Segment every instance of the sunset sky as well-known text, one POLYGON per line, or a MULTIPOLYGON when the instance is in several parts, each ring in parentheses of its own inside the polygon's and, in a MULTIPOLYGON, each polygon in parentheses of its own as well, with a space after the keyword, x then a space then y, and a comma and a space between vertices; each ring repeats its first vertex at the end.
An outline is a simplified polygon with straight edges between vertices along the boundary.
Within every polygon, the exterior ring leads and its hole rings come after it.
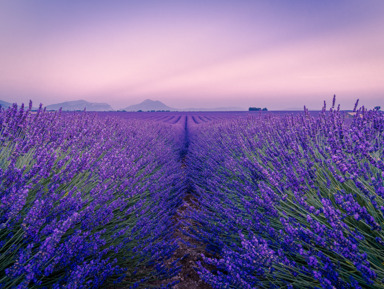
POLYGON ((31 98, 36 106, 40 102, 46 105, 65 101, 82 99, 92 102, 107 102, 115 108, 120 108, 143 101, 148 98, 162 101, 171 107, 213 107, 230 106, 239 107, 258 106, 273 109, 301 109, 304 105, 320 110, 323 100, 331 101, 334 93, 344 109, 352 108, 357 98, 369 108, 379 105, 384 109, 384 0, 281 0, 249 1, 235 0, 153 1, 141 0, 133 1, 23 0, 0 0, 0 100, 11 102, 28 102, 31 98))

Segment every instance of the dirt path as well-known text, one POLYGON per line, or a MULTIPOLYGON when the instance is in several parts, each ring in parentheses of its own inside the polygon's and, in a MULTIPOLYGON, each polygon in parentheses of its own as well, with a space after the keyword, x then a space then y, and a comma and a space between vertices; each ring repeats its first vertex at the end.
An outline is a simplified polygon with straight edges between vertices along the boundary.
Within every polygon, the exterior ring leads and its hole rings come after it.
MULTIPOLYGON (((176 281, 180 282, 172 288, 179 289, 209 289, 213 288, 201 280, 198 274, 195 270, 196 265, 196 261, 201 261, 202 259, 201 254, 205 252, 205 246, 194 239, 184 234, 183 232, 187 232, 190 226, 188 216, 193 211, 199 210, 198 201, 190 189, 184 196, 182 204, 178 209, 174 219, 176 224, 176 228, 173 236, 177 241, 179 247, 171 258, 166 263, 169 265, 179 259, 182 267, 180 272, 178 275, 167 281, 171 282, 176 281)), ((181 169, 187 174, 186 160, 189 147, 189 137, 188 116, 186 116, 185 122, 184 143, 180 153, 181 169)))
POLYGON ((181 281, 173 287, 176 289, 196 289, 194 288, 208 289, 213 288, 201 280, 194 268, 196 266, 196 261, 201 261, 202 259, 201 254, 204 253, 204 246, 192 238, 183 234, 183 231, 188 231, 188 226, 186 223, 186 216, 191 211, 198 209, 196 206, 197 200, 190 192, 184 197, 182 206, 178 210, 176 217, 175 217, 178 224, 174 234, 174 237, 179 240, 178 242, 179 248, 175 252, 174 256, 171 258, 170 262, 174 261, 180 258, 182 267, 181 271, 178 276, 174 277, 172 281, 177 280, 181 281))
POLYGON ((179 259, 180 260, 177 266, 182 266, 181 270, 179 274, 170 279, 156 282, 150 284, 151 287, 159 288, 163 285, 178 281, 179 283, 173 286, 174 289, 212 289, 212 287, 201 280, 194 268, 197 267, 196 261, 202 261, 201 254, 205 252, 205 246, 194 239, 184 234, 183 231, 188 231, 190 225, 187 223, 188 215, 191 211, 198 210, 197 200, 191 193, 187 193, 183 199, 183 204, 179 207, 175 216, 176 227, 173 236, 177 241, 178 247, 171 258, 166 261, 164 264, 170 268, 175 261, 179 259))
MULTIPOLYGON (((213 288, 201 280, 194 268, 196 266, 196 261, 201 261, 202 259, 201 254, 204 253, 204 245, 200 243, 191 237, 188 236, 182 233, 188 231, 190 225, 189 223, 188 216, 190 213, 199 209, 198 201, 191 191, 189 189, 184 198, 181 206, 179 207, 175 216, 175 221, 177 225, 173 236, 178 242, 178 248, 170 260, 169 263, 173 262, 178 259, 182 259, 180 261, 182 268, 180 273, 171 280, 173 281, 177 280, 180 282, 173 287, 176 289, 193 289, 198 288, 205 289, 209 289, 213 288)), ((181 163, 181 168, 187 175, 186 159, 188 152, 190 140, 189 139, 189 135, 188 116, 186 116, 185 122, 184 145, 180 155, 181 163)))

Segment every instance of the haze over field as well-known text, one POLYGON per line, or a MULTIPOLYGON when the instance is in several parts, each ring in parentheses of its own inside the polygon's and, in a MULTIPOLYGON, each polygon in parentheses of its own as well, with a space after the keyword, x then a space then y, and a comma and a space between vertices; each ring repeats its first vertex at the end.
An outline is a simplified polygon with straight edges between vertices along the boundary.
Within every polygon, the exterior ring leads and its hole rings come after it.
POLYGON ((358 97, 366 107, 384 106, 384 39, 381 34, 384 29, 384 2, 379 0, 306 1, 302 0, 238 1, 233 0, 189 1, 96 1, 2 0, 0 6, 0 99, 7 102, 27 102, 32 98, 36 107, 40 101, 46 105, 81 99, 93 103, 107 103, 116 108, 122 108, 139 103, 146 99, 158 99, 172 107, 242 107, 255 106, 278 110, 300 108, 305 104, 312 109, 320 109, 324 99, 331 101, 332 95, 336 93, 338 101, 344 109, 351 109, 358 97))

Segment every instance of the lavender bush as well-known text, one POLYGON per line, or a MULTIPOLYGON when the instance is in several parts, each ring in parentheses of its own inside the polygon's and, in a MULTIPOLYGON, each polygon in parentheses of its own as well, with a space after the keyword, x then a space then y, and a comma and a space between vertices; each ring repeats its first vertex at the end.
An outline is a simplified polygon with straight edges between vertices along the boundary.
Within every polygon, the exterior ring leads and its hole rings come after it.
POLYGON ((205 245, 206 252, 196 269, 203 280, 215 288, 384 288, 384 161, 384 115, 379 111, 360 108, 349 114, 336 109, 334 100, 331 109, 316 113, 306 110, 302 113, 85 113, 46 112, 41 108, 36 112, 16 106, 0 111, 0 288, 95 288, 119 282, 130 288, 154 286, 163 283, 163 287, 176 284, 168 281, 181 270, 173 255, 178 245, 173 235, 177 227, 175 215, 186 193, 195 194, 197 201, 193 210, 183 212, 190 218, 178 220, 184 225, 189 220, 189 229, 186 233, 205 245))
POLYGON ((184 183, 175 149, 180 138, 180 130, 166 123, 96 116, 88 113, 45 112, 41 107, 37 112, 30 112, 31 105, 27 108, 14 106, 0 112, 0 288, 95 288, 106 282, 123 282, 133 288, 150 281, 167 278, 176 274, 179 269, 176 265, 169 268, 162 263, 171 256, 177 245, 171 237, 174 225, 172 218, 181 200, 184 183))
POLYGON ((384 221, 384 115, 377 111, 369 111, 362 107, 351 116, 334 108, 327 111, 325 106, 320 114, 312 115, 306 110, 300 115, 261 114, 192 127, 188 158, 189 178, 199 199, 200 210, 190 215, 191 221, 198 226, 188 232, 198 240, 207 244, 207 253, 198 269, 201 278, 215 288, 384 288, 384 235, 382 228, 384 221))

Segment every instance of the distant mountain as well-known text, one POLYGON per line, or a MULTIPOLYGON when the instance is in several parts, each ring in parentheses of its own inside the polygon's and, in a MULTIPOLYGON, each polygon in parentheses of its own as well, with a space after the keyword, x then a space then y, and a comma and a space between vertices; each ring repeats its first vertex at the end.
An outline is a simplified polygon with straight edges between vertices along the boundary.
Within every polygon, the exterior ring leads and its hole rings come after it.
POLYGON ((173 108, 169 107, 163 103, 159 101, 155 101, 148 99, 147 99, 142 102, 138 104, 129 106, 123 109, 123 110, 128 111, 140 111, 138 110, 145 111, 151 111, 153 110, 158 111, 162 110, 177 111, 178 109, 173 108))
POLYGON ((76 101, 71 101, 55 104, 49 105, 45 108, 48 110, 59 110, 61 107, 63 111, 73 111, 84 110, 84 108, 88 111, 113 111, 113 109, 109 104, 105 103, 91 103, 84 100, 78 100, 76 101))
POLYGON ((12 106, 12 104, 5 101, 0 100, 0 106, 4 108, 9 108, 7 107, 12 106))

